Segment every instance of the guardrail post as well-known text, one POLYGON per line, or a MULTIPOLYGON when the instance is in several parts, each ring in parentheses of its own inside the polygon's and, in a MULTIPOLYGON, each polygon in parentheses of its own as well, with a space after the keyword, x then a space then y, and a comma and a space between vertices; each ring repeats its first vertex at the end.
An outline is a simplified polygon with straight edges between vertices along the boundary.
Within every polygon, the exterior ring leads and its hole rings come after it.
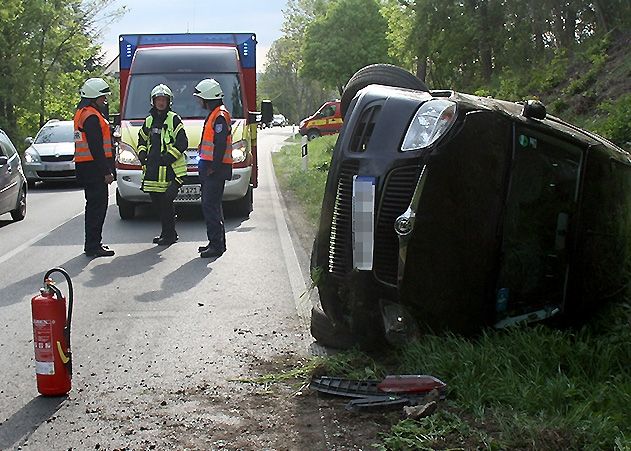
POLYGON ((307 136, 303 136, 302 139, 302 146, 301 144, 302 153, 301 151, 302 157, 302 171, 305 172, 308 170, 308 140, 307 136))

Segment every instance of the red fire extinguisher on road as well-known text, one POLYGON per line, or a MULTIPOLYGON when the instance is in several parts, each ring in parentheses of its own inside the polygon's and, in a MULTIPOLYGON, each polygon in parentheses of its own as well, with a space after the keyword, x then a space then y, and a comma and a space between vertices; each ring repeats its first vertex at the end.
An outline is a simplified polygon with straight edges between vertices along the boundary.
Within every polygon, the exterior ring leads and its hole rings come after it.
POLYGON ((62 268, 53 268, 44 275, 44 287, 40 289, 40 294, 31 299, 33 327, 35 359, 38 392, 45 396, 61 396, 69 392, 71 388, 72 364, 70 337, 73 300, 73 291, 71 279, 66 271, 62 268), (67 315, 66 312, 66 300, 50 276, 54 272, 60 272, 67 281, 69 293, 67 315))

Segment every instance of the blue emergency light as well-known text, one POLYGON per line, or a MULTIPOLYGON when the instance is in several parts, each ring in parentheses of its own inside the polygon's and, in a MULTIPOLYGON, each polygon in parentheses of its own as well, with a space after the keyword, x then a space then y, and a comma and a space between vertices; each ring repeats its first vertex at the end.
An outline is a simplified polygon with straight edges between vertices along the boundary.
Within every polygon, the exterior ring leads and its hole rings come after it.
POLYGON ((153 46, 174 44, 177 45, 184 45, 188 44, 195 45, 203 44, 216 45, 231 45, 237 47, 241 64, 243 68, 256 68, 256 35, 252 33, 184 33, 180 34, 143 34, 119 35, 120 70, 126 70, 130 69, 134 54, 136 50, 139 46, 153 46))

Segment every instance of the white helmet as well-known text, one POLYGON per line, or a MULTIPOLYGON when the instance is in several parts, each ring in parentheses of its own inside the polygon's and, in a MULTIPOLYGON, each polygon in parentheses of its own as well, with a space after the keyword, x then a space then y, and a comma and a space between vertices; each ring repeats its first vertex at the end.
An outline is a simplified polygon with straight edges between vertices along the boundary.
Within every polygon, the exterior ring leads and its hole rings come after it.
POLYGON ((212 79, 204 79, 198 83, 196 87, 193 95, 206 100, 213 100, 222 99, 224 95, 222 89, 220 85, 216 80, 212 79))
POLYGON ((110 87, 108 85, 102 78, 91 78, 86 80, 81 89, 80 92, 81 97, 89 99, 95 99, 104 95, 110 95, 111 93, 110 87))
POLYGON ((172 91, 170 89, 167 85, 163 84, 159 84, 152 89, 151 94, 151 102, 152 106, 155 98, 156 97, 162 96, 170 98, 169 99, 169 105, 172 105, 173 97, 172 91))

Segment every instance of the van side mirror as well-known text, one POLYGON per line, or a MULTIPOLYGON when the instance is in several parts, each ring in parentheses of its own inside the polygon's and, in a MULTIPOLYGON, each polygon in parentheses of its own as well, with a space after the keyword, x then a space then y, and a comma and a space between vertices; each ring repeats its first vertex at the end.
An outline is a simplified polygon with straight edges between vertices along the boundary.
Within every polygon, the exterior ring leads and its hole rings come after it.
POLYGON ((119 126, 120 126, 121 122, 120 113, 112 113, 114 114, 110 114, 110 121, 111 123, 114 127, 119 126))
POLYGON ((33 144, 34 140, 32 137, 27 137, 25 140, 25 144, 29 146, 33 144))
POLYGON ((8 157, 7 157, 3 155, 1 156, 0 157, 0 167, 6 165, 8 162, 8 157))
POLYGON ((266 124, 270 123, 273 119, 273 108, 272 101, 270 100, 263 100, 261 103, 261 122, 266 124))

